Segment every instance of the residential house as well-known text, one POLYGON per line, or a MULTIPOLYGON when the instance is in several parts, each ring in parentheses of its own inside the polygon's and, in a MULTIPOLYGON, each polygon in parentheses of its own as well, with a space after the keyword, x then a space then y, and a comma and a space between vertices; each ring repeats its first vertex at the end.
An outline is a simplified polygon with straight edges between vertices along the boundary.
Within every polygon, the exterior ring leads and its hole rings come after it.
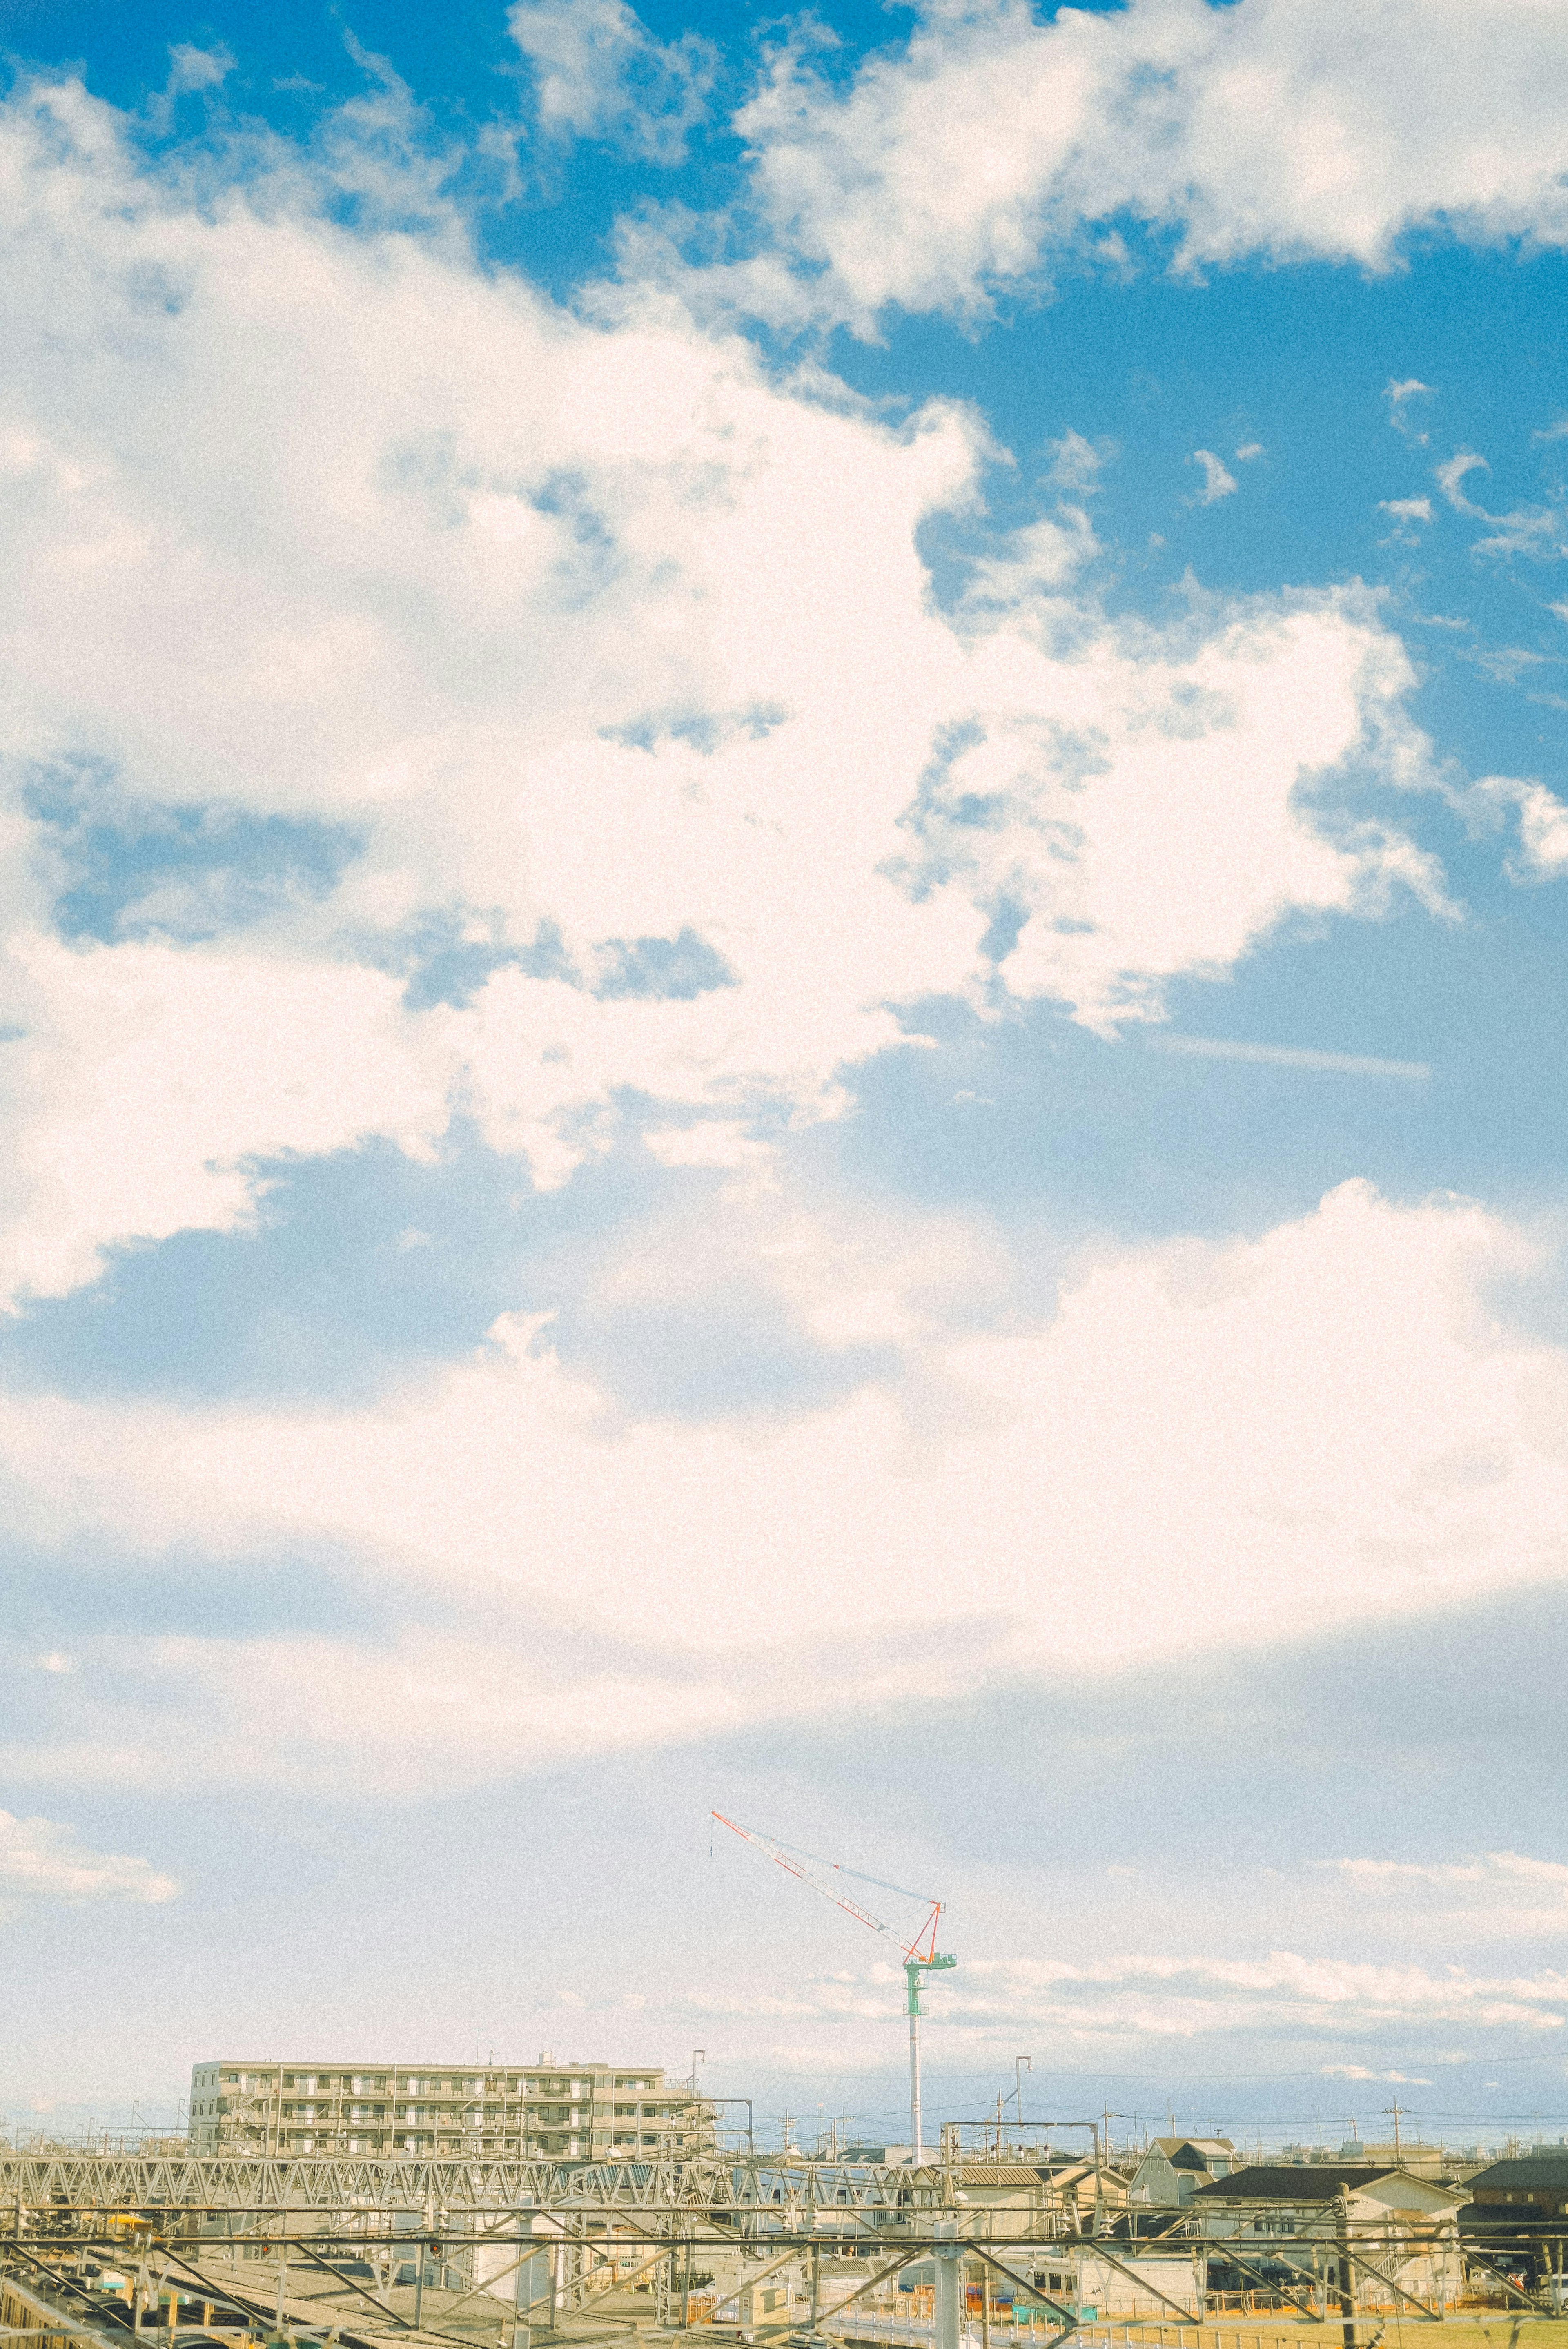
POLYGON ((1347 2252, 1357 2304, 1397 2308, 1418 2302, 1430 2308, 1460 2297, 1465 2276, 1456 2215, 1468 2199, 1463 2189, 1388 2166, 1337 2163, 1304 2165, 1250 2165, 1195 2189, 1191 2209, 1199 2232, 1212 2246, 1224 2246, 1242 2274, 1295 2272, 1315 2288, 1338 2290, 1340 2259, 1347 2252))
POLYGON ((1133 2173, 1128 2198, 1134 2209, 1148 2207, 1165 2210, 1189 2207, 1199 2187, 1226 2177, 1242 2166, 1243 2158, 1229 2138, 1197 2139, 1188 2137, 1168 2137, 1153 2139, 1133 2173))

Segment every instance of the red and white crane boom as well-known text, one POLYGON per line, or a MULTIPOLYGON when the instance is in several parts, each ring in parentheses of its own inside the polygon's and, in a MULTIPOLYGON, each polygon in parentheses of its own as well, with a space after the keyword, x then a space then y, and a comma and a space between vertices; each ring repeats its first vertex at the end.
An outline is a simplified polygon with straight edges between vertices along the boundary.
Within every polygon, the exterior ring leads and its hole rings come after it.
POLYGON ((711 1816, 799 1880, 875 1932, 894 1940, 901 1949, 906 1978, 910 2043, 910 2083, 913 2160, 923 2161, 920 2031, 920 1977, 923 1972, 950 1969, 957 1963, 954 1956, 936 1952, 935 1937, 944 1903, 923 1893, 916 1893, 787 1844, 776 1838, 744 1826, 714 1809, 711 1816), (892 1926, 876 1916, 850 1895, 842 1880, 847 1878, 916 1901, 929 1911, 912 1940, 904 1943, 892 1926))

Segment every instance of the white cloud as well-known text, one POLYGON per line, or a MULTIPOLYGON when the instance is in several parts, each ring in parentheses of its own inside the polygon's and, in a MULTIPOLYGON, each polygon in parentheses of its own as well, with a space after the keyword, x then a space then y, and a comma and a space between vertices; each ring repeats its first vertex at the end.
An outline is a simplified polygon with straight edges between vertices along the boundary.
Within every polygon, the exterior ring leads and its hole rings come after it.
POLYGON ((1568 806, 1544 785, 1532 779, 1490 776, 1481 779, 1471 788, 1470 802, 1517 810, 1522 864, 1510 866, 1511 878, 1552 879, 1568 872, 1568 806))
POLYGON ((1430 438, 1429 430, 1417 429, 1409 407, 1411 401, 1434 396, 1434 388, 1414 378, 1400 381, 1390 378, 1385 395, 1389 404, 1389 422, 1393 429, 1414 446, 1427 446, 1430 438))
POLYGON ((444 1125, 455 1060, 438 1045, 439 1021, 409 1022, 400 1011, 397 982, 365 968, 242 953, 182 952, 160 941, 77 952, 44 935, 16 936, 0 976, 9 1015, 22 1032, 7 1044, 14 1139, 0 1185, 0 1284, 13 1295, 54 1296, 94 1277, 101 1244, 129 1233, 160 1238, 186 1226, 235 1227, 251 1220, 254 1203, 245 1162, 257 1155, 341 1149, 369 1133, 390 1134, 415 1154, 444 1125))
MULTIPOLYGON (((830 314, 866 332, 883 304, 974 310, 995 290, 1047 268, 1053 247, 1095 248, 1083 231, 1123 212, 1181 233, 1177 266, 1191 269, 1259 252, 1275 258, 1322 257, 1386 268, 1407 229, 1439 217, 1464 239, 1568 241, 1563 123, 1568 89, 1568 36, 1560 16, 1533 0, 1379 0, 1350 16, 1333 0, 1241 0, 1222 9, 1198 0, 1139 0, 1113 12, 1062 10, 1045 22, 1025 0, 983 0, 976 6, 925 6, 909 39, 872 55, 845 86, 819 76, 804 46, 785 48, 738 124, 755 150, 756 199, 773 236, 805 265, 791 272, 772 253, 730 277, 732 297, 775 316, 830 314)), ((1119 239, 1107 261, 1126 267, 1119 239)))
POLYGON ((1521 507, 1502 515, 1494 514, 1471 501, 1463 485, 1471 473, 1491 471, 1486 460, 1475 452, 1460 452, 1434 470, 1440 490, 1456 512, 1490 524, 1490 533, 1476 540, 1474 554, 1506 558, 1521 553, 1538 560, 1551 560, 1568 555, 1568 534, 1561 511, 1555 506, 1521 507))
POLYGON ((139 1903, 160 1903, 176 1897, 180 1888, 172 1878, 154 1869, 146 1859, 92 1852, 77 1845, 71 1828, 44 1818, 22 1819, 0 1810, 0 1901, 38 1899, 77 1902, 98 1899, 125 1899, 139 1903))
POLYGON ((1532 1938, 1558 1938, 1568 1930, 1568 1865, 1511 1852, 1492 1852, 1460 1860, 1437 1863, 1349 1858, 1326 1863, 1363 1902, 1427 1924, 1441 1919, 1451 1934, 1479 1933, 1496 1942, 1532 1938))
MULTIPOLYGON (((312 167, 246 152, 247 185, 191 190, 131 161, 115 113, 68 83, 21 89, 0 113, 0 289, 10 326, 0 478, 11 543, 0 616, 12 695, 0 750, 0 905, 10 936, 0 1005, 18 1079, 5 1152, 4 1276, 17 1293, 51 1293, 90 1276, 107 1243, 243 1219, 256 1156, 340 1147, 373 1129, 422 1149, 456 1105, 552 1182, 595 1146, 595 1115, 620 1086, 732 1120, 765 1097, 807 1117, 833 1112, 835 1070, 902 1038, 894 1006, 945 992, 994 1000, 982 941, 1003 901, 1025 916, 1001 979, 1015 997, 1056 996, 1097 1027, 1159 1016, 1172 975, 1222 970, 1293 908, 1377 915, 1399 885, 1441 905, 1440 877, 1399 833, 1348 819, 1346 791, 1430 780, 1401 705, 1412 676, 1373 600, 1356 591, 1204 602, 1163 630, 1107 618, 1080 584, 1098 550, 1084 508, 1064 502, 980 561, 959 609, 936 609, 914 533, 936 508, 974 505, 984 435, 970 414, 937 402, 895 429, 815 375, 776 383, 750 347, 653 304, 587 324, 476 263, 412 161, 403 195, 429 230, 345 233, 322 215, 347 176, 371 174, 379 217, 398 212, 397 154, 357 160, 348 122, 312 167), (47 927, 64 850, 28 793, 40 774, 91 775, 119 823, 172 802, 246 822, 331 824, 364 843, 335 887, 280 893, 240 933, 191 888, 148 889, 130 935, 64 947, 47 927), (466 1000, 404 1005, 400 978, 432 935, 480 958, 466 1000)), ((1072 431, 1054 444, 1057 488, 1088 492, 1095 452, 1072 431)))
POLYGON ((1323 2065, 1321 2069, 1322 2075, 1327 2077, 1341 2077, 1359 2081, 1377 2081, 1398 2085, 1429 2085, 1433 2084, 1429 2076, 1394 2071, 1375 2071, 1366 2066, 1347 2064, 1323 2065))
POLYGON ((1394 1617, 1563 1576, 1568 1353, 1496 1324, 1485 1300, 1496 1282, 1526 1278, 1539 1251, 1522 1232, 1457 1201, 1398 1209, 1356 1184, 1258 1241, 1095 1251, 1071 1269, 1057 1315, 990 1336, 954 1336, 1010 1287, 1007 1263, 957 1224, 860 1229, 772 1194, 764 1177, 754 1201, 728 1207, 710 1257, 629 1240, 617 1280, 647 1309, 725 1294, 747 1253, 792 1324, 825 1350, 886 1345, 903 1367, 787 1419, 634 1419, 550 1357, 542 1323, 508 1323, 473 1361, 372 1406, 291 1412, 0 1398, 0 1450, 17 1538, 60 1542, 109 1535, 129 1555, 180 1549, 222 1560, 321 1546, 364 1561, 388 1591, 438 1595, 446 1628, 364 1647, 323 1638, 122 1640, 62 1685, 57 1742, 4 1754, 8 1769, 158 1778, 193 1773, 406 1785, 460 1782, 601 1746, 663 1742, 833 1707, 942 1696, 985 1672, 1108 1669, 1153 1655, 1290 1638, 1332 1622, 1394 1617))
POLYGON ((546 132, 609 140, 648 160, 670 166, 683 160, 688 132, 703 119, 717 70, 718 54, 711 44, 689 30, 669 44, 656 40, 624 0, 518 0, 507 16, 511 36, 534 67, 540 127, 546 132))
POLYGON ((1429 523, 1433 516, 1430 499, 1424 497, 1379 501, 1379 511, 1387 514, 1395 526, 1390 537, 1396 543, 1412 544, 1418 543, 1418 534, 1413 525, 1429 523))
POLYGON ((1240 1040, 1157 1034, 1150 1040, 1159 1050, 1182 1056, 1220 1059, 1323 1071, 1392 1077, 1418 1082, 1429 1080, 1432 1072, 1429 1063, 1346 1053, 1328 1050, 1276 1046, 1240 1040))
MULTIPOLYGON (((1529 2031, 1546 2036, 1563 2029, 1568 1978, 1553 1971, 1532 1976, 1491 1975, 1276 1951, 1261 1959, 1238 1959, 1202 1951, 1169 1952, 1114 1951, 1087 1965, 1015 1955, 965 1954, 956 1972, 932 1981, 929 2002, 934 2034, 948 2058, 975 2062, 1005 2033, 1027 2026, 1037 2033, 1037 2057, 1110 2063, 1119 2052, 1140 2047, 1146 2060, 1177 2042, 1196 2055, 1205 2042, 1243 2037, 1255 2062, 1259 2041, 1294 2050, 1298 2060, 1325 2045, 1415 2037, 1423 2066, 1465 2059, 1429 2047, 1435 2030, 1529 2031)), ((834 2025, 857 2024, 861 2063, 871 2036, 864 2024, 895 2018, 903 1984, 895 1969, 881 1964, 859 1976, 803 1979, 788 1994, 758 1997, 748 1985, 715 1986, 699 2002, 702 2013, 763 2023, 779 2018, 806 2028, 807 2044, 831 2043, 834 2025)), ((1424 2071, 1384 2069, 1349 2059, 1312 2064, 1317 2076, 1430 2085, 1424 2071)))
POLYGON ((1071 428, 1051 445, 1050 477, 1057 485, 1066 491, 1086 495, 1098 486, 1099 476, 1105 461, 1106 453, 1071 428))
POLYGON ((1205 478, 1200 502, 1207 506, 1237 491, 1238 485, 1233 476, 1220 459, 1205 449, 1194 452, 1190 461, 1202 466, 1205 478))
POLYGON ((1371 2033, 1445 2024, 1525 2027, 1544 2033, 1563 2029, 1568 1978, 1555 1971, 1532 1977, 1473 1975, 1455 1967, 1434 1972, 1414 1964, 1390 1965, 1285 1951, 1255 1961, 1195 1953, 1113 1956, 1087 1967, 1025 1958, 970 1962, 944 2003, 956 2014, 1036 2020, 1088 2042, 1134 2033, 1188 2039, 1223 2030, 1371 2033), (968 1985, 976 1976, 985 1986, 977 1994, 968 1985))

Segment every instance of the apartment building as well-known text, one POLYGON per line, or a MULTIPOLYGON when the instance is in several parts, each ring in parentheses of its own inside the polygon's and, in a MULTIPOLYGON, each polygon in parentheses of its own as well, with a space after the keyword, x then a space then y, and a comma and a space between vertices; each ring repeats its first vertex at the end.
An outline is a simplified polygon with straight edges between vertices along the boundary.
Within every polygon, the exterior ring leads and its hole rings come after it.
POLYGON ((193 2154, 549 2157, 587 2160, 651 2154, 662 2148, 687 2149, 696 2144, 704 2108, 686 2086, 667 2084, 661 2068, 575 2062, 560 2064, 544 2053, 535 2066, 311 2060, 217 2059, 196 2064, 191 2074, 190 2136, 193 2154))

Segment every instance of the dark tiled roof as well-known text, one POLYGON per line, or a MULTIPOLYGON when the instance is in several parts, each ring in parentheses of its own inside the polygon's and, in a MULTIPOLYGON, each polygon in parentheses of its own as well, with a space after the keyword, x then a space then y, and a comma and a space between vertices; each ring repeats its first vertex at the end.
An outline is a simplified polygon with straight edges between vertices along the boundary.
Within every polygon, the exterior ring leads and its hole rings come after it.
POLYGON ((1488 2189, 1498 2190, 1547 2188, 1568 2191, 1568 2150, 1502 2159, 1474 2174, 1469 2181, 1470 2192, 1488 2189))
POLYGON ((1353 2190, 1396 2173, 1390 2164, 1315 2164, 1295 2166, 1253 2165, 1198 2189, 1193 2199, 1281 2199, 1295 2202, 1332 2201, 1343 2187, 1353 2190))

